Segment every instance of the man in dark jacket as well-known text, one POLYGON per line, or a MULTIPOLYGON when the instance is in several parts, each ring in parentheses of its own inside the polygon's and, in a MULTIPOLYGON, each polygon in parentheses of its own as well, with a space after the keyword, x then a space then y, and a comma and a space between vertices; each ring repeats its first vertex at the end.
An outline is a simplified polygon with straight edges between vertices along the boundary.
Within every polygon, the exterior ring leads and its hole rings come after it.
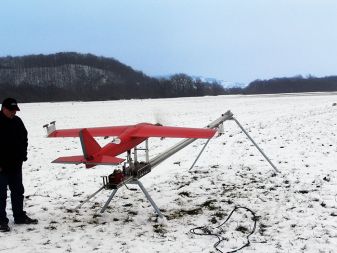
POLYGON ((27 131, 21 119, 15 113, 20 110, 15 99, 11 98, 8 98, 3 101, 0 116, 0 231, 5 232, 9 231, 8 220, 6 213, 7 185, 11 192, 11 201, 14 220, 15 224, 37 224, 38 220, 29 218, 24 210, 23 211, 24 187, 22 181, 22 162, 27 160, 27 148, 28 144, 27 131))

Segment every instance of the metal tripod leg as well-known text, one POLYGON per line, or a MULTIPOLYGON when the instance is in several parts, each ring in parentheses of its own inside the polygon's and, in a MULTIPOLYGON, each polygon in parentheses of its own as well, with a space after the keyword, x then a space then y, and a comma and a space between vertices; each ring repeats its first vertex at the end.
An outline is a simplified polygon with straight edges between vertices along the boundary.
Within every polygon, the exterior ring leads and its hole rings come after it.
POLYGON ((92 198, 99 193, 99 192, 103 190, 105 186, 102 186, 101 188, 96 191, 96 192, 91 195, 80 204, 77 206, 76 206, 74 210, 76 210, 80 208, 81 207, 86 203, 92 198))
POLYGON ((237 123, 237 124, 250 140, 254 145, 260 152, 273 168, 276 172, 280 173, 280 172, 276 167, 265 154, 259 147, 255 142, 245 130, 239 122, 233 117, 232 119, 237 123))
POLYGON ((135 180, 135 183, 137 183, 145 195, 148 200, 151 204, 160 218, 164 218, 164 217, 161 213, 159 209, 147 191, 143 185, 139 180, 135 180))
POLYGON ((116 193, 118 189, 114 189, 111 194, 109 198, 105 204, 102 208, 100 212, 101 213, 103 213, 106 209, 109 204, 116 193))
POLYGON ((204 145, 202 149, 196 158, 189 170, 191 170, 193 168, 197 161, 198 160, 205 149, 210 140, 209 138, 206 143, 204 145))

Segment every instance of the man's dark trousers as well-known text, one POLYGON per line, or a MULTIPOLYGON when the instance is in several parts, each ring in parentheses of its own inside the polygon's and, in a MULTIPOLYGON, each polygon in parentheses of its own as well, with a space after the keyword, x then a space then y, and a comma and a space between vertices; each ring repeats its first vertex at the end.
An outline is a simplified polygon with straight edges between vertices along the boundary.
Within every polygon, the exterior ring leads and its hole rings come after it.
POLYGON ((22 181, 22 162, 18 162, 18 163, 7 168, 2 168, 2 171, 0 173, 0 222, 8 223, 8 219, 6 215, 6 209, 7 189, 7 185, 11 192, 11 200, 12 208, 14 219, 17 219, 24 216, 25 212, 23 211, 24 187, 22 181))

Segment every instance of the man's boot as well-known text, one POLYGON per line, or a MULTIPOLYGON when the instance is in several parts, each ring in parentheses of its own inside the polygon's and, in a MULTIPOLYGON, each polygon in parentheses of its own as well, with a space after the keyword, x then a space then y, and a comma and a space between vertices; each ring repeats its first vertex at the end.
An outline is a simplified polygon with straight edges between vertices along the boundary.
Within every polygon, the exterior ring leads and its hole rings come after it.
POLYGON ((38 222, 38 220, 37 219, 33 219, 29 217, 25 214, 24 216, 17 218, 15 218, 15 224, 37 224, 38 222))
POLYGON ((10 230, 10 226, 9 228, 8 223, 4 222, 3 222, 1 223, 0 224, 0 232, 9 232, 10 230))

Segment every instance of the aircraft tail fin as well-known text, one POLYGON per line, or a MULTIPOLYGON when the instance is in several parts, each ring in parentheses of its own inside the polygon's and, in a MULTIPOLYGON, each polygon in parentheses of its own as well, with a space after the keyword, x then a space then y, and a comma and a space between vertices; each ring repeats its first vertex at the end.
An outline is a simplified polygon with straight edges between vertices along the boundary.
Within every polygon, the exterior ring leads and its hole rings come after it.
POLYGON ((85 163, 86 159, 85 160, 84 156, 69 156, 65 157, 60 157, 53 161, 51 162, 54 163, 61 163, 72 164, 76 164, 85 163))
POLYGON ((84 163, 87 169, 98 165, 116 165, 121 163, 125 160, 117 157, 104 155, 95 155, 101 150, 101 146, 99 144, 89 132, 87 129, 82 129, 79 131, 79 135, 82 147, 83 152, 83 156, 76 156, 60 157, 53 161, 53 163, 79 164, 84 163))
POLYGON ((96 165, 116 165, 121 163, 126 159, 117 158, 119 157, 107 156, 102 156, 98 158, 90 160, 88 160, 83 156, 69 156, 67 157, 60 157, 53 161, 53 163, 60 163, 73 164, 77 164, 84 163, 88 169, 89 168, 92 167, 96 165))
POLYGON ((93 159, 93 155, 98 152, 101 148, 97 141, 96 141, 86 128, 80 130, 79 135, 82 147, 84 158, 87 160, 91 160, 93 159))

